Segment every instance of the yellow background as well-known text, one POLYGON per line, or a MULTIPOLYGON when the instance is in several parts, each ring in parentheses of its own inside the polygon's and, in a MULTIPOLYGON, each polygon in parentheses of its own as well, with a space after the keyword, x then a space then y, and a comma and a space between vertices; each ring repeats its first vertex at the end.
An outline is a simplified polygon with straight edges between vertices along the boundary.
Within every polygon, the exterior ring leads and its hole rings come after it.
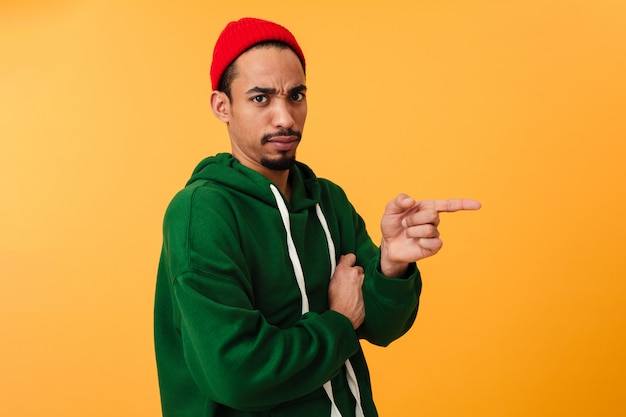
POLYGON ((420 198, 470 197, 483 201, 482 211, 443 215, 444 248, 438 256, 421 262, 424 284, 421 311, 413 330, 386 349, 365 346, 373 375, 375 395, 382 416, 626 416, 626 265, 626 3, 617 0, 325 1, 17 1, 1 1, 0 12, 0 416, 157 416, 160 412, 152 344, 152 302, 163 212, 172 195, 183 185, 195 164, 206 155, 229 149, 225 128, 209 113, 209 67, 213 43, 226 22, 248 15, 279 21, 295 33, 308 58, 309 116, 298 158, 343 186, 366 220, 373 238, 379 240, 378 222, 385 203, 401 191, 420 198))

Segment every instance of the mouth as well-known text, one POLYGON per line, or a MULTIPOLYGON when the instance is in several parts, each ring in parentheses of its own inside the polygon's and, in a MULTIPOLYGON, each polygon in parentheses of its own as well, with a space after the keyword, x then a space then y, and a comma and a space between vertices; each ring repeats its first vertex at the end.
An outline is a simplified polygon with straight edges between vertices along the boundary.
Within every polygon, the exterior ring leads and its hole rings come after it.
POLYGON ((261 143, 265 145, 266 144, 271 146, 275 149, 279 151, 289 151, 296 148, 299 143, 301 139, 301 133, 296 131, 290 130, 281 131, 271 134, 266 135, 262 138, 261 143))
POLYGON ((288 151, 296 147, 300 140, 298 137, 290 136, 278 136, 274 137, 267 141, 267 143, 276 149, 280 151, 288 151))

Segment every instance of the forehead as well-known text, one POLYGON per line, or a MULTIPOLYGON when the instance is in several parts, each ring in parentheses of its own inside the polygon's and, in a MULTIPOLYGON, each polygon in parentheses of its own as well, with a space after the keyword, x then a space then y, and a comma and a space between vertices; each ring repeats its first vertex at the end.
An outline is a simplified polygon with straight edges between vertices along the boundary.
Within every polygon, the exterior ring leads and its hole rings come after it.
POLYGON ((248 88, 257 87, 291 88, 305 83, 305 74, 301 63, 297 55, 289 48, 279 48, 275 46, 264 46, 253 48, 247 51, 235 60, 236 75, 233 80, 232 87, 248 88))

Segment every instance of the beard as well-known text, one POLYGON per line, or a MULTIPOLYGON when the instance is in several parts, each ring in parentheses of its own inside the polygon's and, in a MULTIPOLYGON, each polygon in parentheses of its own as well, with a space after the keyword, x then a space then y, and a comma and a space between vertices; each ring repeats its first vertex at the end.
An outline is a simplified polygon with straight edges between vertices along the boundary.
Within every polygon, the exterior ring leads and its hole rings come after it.
MULTIPOLYGON (((261 165, 273 171, 285 171, 291 169, 295 162, 296 158, 295 152, 291 157, 285 150, 278 158, 271 159, 266 157, 261 158, 261 165)), ((272 138, 278 136, 296 136, 300 141, 302 133, 300 132, 289 129, 265 135, 261 138, 261 144, 265 144, 272 138)))
POLYGON ((295 161, 295 154, 289 157, 285 151, 280 157, 276 159, 262 158, 260 162, 264 167, 274 171, 283 171, 288 170, 294 165, 295 161))

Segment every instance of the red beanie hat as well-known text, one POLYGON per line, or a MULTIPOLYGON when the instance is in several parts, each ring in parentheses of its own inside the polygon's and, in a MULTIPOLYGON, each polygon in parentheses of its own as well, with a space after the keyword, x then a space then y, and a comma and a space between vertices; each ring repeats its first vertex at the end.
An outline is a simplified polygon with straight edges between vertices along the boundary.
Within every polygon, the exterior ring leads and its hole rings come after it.
POLYGON ((210 72, 213 90, 217 90, 222 75, 225 70, 234 60, 251 47, 259 43, 267 41, 279 41, 288 45, 298 56, 304 69, 305 67, 305 59, 302 51, 292 33, 282 26, 269 21, 253 18, 243 18, 237 21, 230 22, 221 33, 216 43, 213 53, 213 58, 210 72))

